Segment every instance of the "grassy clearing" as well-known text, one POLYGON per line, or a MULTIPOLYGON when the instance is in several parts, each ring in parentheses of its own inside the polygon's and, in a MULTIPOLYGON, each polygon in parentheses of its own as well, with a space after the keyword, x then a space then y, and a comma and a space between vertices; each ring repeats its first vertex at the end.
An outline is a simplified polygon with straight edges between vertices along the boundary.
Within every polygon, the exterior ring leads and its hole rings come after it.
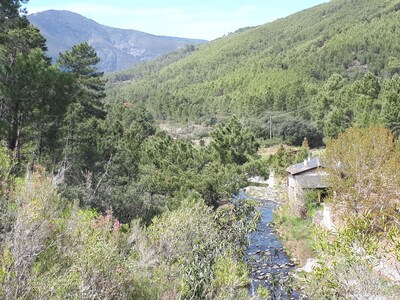
POLYGON ((303 264, 310 258, 314 256, 313 243, 314 245, 314 226, 310 218, 304 219, 293 216, 290 212, 289 206, 285 204, 275 211, 275 216, 274 220, 276 228, 279 233, 283 245, 291 257, 301 264, 303 264))

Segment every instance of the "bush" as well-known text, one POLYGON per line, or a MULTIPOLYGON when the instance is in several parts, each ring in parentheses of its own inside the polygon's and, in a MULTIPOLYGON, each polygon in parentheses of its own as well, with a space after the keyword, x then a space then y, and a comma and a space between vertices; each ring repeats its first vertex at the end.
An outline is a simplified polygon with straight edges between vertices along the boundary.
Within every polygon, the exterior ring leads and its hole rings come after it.
POLYGON ((10 193, 13 186, 13 180, 12 171, 15 165, 15 161, 12 157, 12 153, 9 152, 5 146, 3 147, 0 143, 0 244, 5 237, 5 234, 10 231, 13 223, 13 219, 15 216, 15 203, 9 200, 10 193))
POLYGON ((397 216, 398 197, 400 182, 400 156, 396 148, 396 141, 393 135, 388 129, 377 127, 371 127, 369 128, 351 128, 339 135, 338 139, 330 141, 327 146, 326 153, 327 172, 330 174, 330 182, 333 192, 331 199, 334 203, 347 206, 346 214, 353 214, 358 215, 370 211, 375 214, 377 221, 384 217, 393 218, 397 216))
POLYGON ((197 299, 246 299, 247 295, 246 285, 248 276, 243 255, 243 249, 248 243, 247 234, 255 228, 260 216, 256 212, 254 202, 245 200, 232 203, 214 209, 206 205, 199 193, 193 192, 189 195, 181 193, 178 199, 170 198, 175 210, 169 210, 152 219, 152 223, 147 227, 140 226, 140 220, 133 221, 130 226, 122 224, 113 215, 111 209, 102 215, 90 209, 82 209, 59 196, 50 179, 39 167, 37 173, 28 174, 26 181, 20 179, 9 199, 15 203, 15 215, 5 238, 0 242, 0 297, 7 299, 63 299, 67 298, 82 299, 197 299))
POLYGON ((365 299, 383 298, 388 299, 397 299, 398 291, 392 288, 390 283, 386 281, 383 277, 373 270, 378 261, 379 237, 372 234, 370 229, 372 225, 370 217, 365 216, 355 219, 349 219, 346 227, 340 228, 337 232, 329 234, 321 231, 315 233, 319 240, 316 244, 316 249, 318 256, 318 264, 311 273, 305 275, 305 280, 300 284, 305 285, 305 291, 309 299, 350 299, 354 298, 365 299))
POLYGON ((318 147, 323 145, 322 138, 322 133, 318 132, 316 127, 309 122, 303 120, 297 119, 292 119, 285 122, 282 126, 279 133, 288 144, 296 146, 301 146, 304 139, 307 138, 308 142, 311 147, 318 147))
POLYGON ((278 150, 275 154, 269 157, 271 167, 274 172, 279 175, 283 176, 286 172, 286 168, 291 165, 302 161, 309 156, 309 150, 301 147, 299 151, 294 151, 293 149, 287 148, 281 145, 278 150))

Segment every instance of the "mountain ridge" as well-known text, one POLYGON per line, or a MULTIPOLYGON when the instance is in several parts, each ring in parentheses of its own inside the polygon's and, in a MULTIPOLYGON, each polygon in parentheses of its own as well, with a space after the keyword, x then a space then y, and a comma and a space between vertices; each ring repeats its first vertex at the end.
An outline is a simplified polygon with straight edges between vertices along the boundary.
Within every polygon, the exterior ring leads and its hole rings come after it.
POLYGON ((164 36, 159 36, 131 29, 120 29, 100 24, 93 20, 69 11, 47 10, 47 11, 31 14, 27 16, 29 20, 34 26, 38 27, 46 39, 48 48, 48 55, 54 59, 58 57, 58 54, 71 49, 73 45, 83 42, 87 42, 93 46, 101 59, 99 67, 102 71, 109 72, 128 68, 140 62, 150 60, 167 53, 174 51, 187 45, 195 45, 208 42, 204 40, 164 36))
MULTIPOLYGON (((319 123, 319 114, 327 114, 336 109, 342 113, 356 107, 346 107, 338 101, 342 94, 355 92, 342 89, 345 85, 353 88, 352 83, 371 73, 382 81, 387 78, 399 73, 400 57, 400 26, 399 19, 400 9, 399 0, 333 0, 331 1, 260 26, 243 31, 239 31, 197 47, 195 51, 181 58, 164 65, 162 61, 145 63, 124 72, 123 83, 119 85, 116 73, 110 80, 113 84, 108 91, 109 101, 122 101, 143 102, 159 119, 170 118, 180 121, 211 122, 215 117, 222 118, 234 114, 244 117, 252 116, 257 120, 264 118, 272 111, 296 111, 296 116, 319 123), (324 92, 330 89, 331 94, 338 93, 327 104, 323 102, 324 92), (152 69, 156 71, 141 75, 145 69, 152 69), (162 67, 158 69, 154 67, 156 63, 162 67)), ((378 108, 380 99, 374 99, 378 108)), ((351 101, 351 96, 342 101, 351 101)), ((336 117, 332 112, 332 120, 336 117)), ((351 111, 348 118, 353 116, 351 111)))

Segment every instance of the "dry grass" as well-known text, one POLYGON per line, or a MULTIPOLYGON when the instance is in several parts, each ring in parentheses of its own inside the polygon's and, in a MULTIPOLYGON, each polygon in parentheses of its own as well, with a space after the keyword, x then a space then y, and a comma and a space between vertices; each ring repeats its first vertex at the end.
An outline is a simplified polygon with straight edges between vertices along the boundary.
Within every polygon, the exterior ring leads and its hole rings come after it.
POLYGON ((258 155, 262 156, 263 157, 267 157, 276 154, 280 146, 281 145, 275 145, 273 146, 267 147, 263 147, 258 150, 258 155))

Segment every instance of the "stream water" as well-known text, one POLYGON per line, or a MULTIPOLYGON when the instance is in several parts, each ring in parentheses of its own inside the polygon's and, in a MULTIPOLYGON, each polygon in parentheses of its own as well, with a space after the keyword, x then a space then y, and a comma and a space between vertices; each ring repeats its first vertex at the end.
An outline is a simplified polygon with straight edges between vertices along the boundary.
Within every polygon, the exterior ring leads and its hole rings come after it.
POLYGON ((245 253, 246 260, 250 273, 251 282, 249 288, 249 293, 252 297, 257 294, 257 290, 260 285, 268 289, 272 299, 300 299, 300 295, 297 291, 293 291, 290 284, 291 280, 290 271, 294 270, 295 265, 284 251, 280 242, 271 223, 273 220, 273 211, 278 207, 277 203, 271 200, 257 199, 247 196, 244 192, 240 192, 239 198, 250 198, 260 203, 258 209, 261 215, 261 219, 258 225, 256 231, 248 235, 249 245, 245 253))

